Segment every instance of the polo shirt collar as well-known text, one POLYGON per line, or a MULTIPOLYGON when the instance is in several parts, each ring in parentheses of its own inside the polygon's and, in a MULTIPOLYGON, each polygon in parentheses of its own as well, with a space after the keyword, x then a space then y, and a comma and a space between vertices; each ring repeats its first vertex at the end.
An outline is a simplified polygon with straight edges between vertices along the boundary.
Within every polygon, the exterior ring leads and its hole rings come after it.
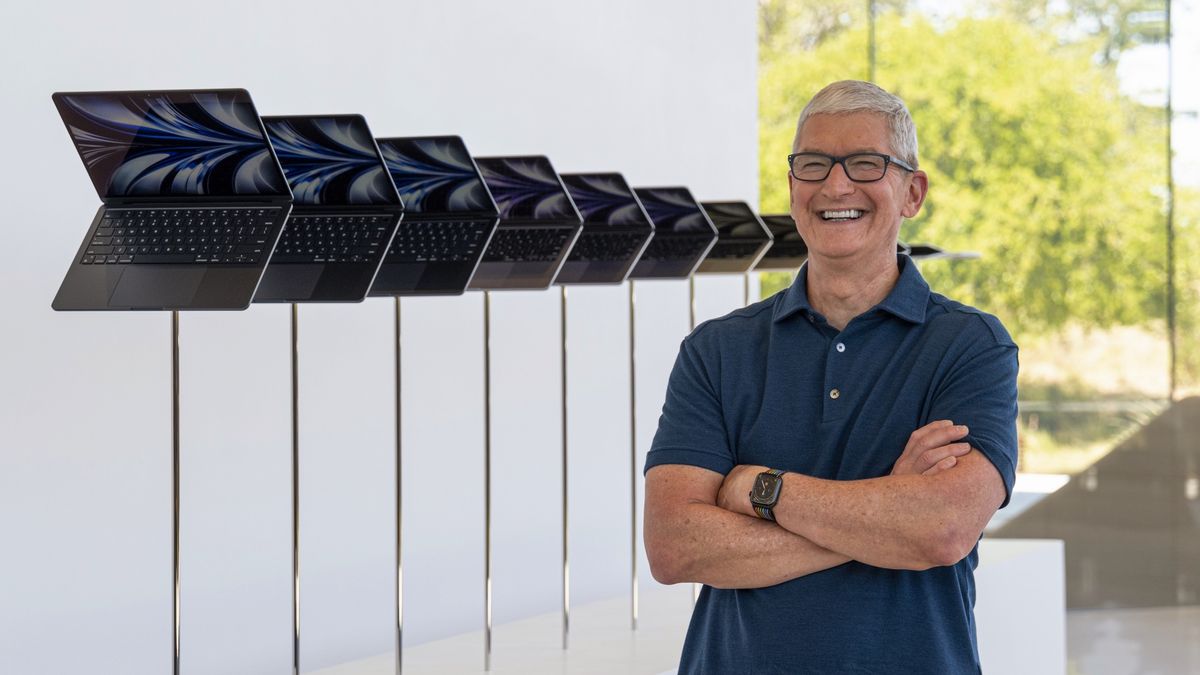
MULTIPOLYGON (((899 277, 891 292, 874 309, 892 314, 897 317, 910 322, 919 324, 924 323, 930 292, 930 288, 911 259, 905 255, 898 255, 899 277)), ((800 312, 809 317, 817 313, 809 303, 807 291, 807 261, 800 269, 795 279, 774 311, 773 321, 780 322, 800 312)))

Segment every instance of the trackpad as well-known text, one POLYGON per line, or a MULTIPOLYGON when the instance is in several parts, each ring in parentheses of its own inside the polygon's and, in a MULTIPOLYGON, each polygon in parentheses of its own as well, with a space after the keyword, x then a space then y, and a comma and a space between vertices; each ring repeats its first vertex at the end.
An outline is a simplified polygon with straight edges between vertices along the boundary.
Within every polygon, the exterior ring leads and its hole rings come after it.
POLYGON ((152 309, 183 308, 189 306, 204 276, 205 268, 190 269, 170 268, 149 268, 129 267, 121 277, 109 301, 109 306, 152 309))

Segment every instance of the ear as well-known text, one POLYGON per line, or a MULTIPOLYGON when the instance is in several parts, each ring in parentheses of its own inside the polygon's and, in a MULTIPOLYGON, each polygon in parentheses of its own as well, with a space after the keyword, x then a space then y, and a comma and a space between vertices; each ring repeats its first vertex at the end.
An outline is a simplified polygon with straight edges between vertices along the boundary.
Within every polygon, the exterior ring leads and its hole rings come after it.
POLYGON ((928 177, 925 172, 918 170, 913 173, 908 183, 902 214, 906 218, 914 218, 919 212, 927 195, 928 185, 928 177))

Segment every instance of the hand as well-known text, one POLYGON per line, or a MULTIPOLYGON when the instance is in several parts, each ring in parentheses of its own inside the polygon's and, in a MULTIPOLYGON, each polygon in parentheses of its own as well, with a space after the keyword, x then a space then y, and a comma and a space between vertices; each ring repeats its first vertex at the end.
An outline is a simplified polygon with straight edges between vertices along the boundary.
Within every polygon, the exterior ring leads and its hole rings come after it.
POLYGON ((969 443, 953 443, 969 434, 966 425, 954 425, 950 420, 939 420, 930 423, 913 432, 901 455, 894 464, 891 475, 934 475, 956 466, 957 458, 971 452, 969 443))
POLYGON ((769 467, 753 465, 737 465, 726 476, 718 492, 716 505, 729 511, 749 516, 757 517, 749 500, 749 495, 758 474, 767 471, 769 467))

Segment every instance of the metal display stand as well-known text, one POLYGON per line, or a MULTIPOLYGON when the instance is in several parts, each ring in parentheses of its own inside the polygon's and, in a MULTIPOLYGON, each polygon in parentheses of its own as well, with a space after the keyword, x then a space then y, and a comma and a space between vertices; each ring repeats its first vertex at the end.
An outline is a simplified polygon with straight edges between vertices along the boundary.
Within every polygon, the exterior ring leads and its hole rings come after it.
POLYGON ((291 307, 290 336, 291 340, 291 426, 292 448, 291 462, 292 474, 292 569, 293 573, 292 606, 293 632, 293 660, 292 669, 293 675, 299 675, 300 669, 300 570, 299 547, 299 381, 298 364, 299 356, 298 333, 298 304, 292 302, 291 307))
POLYGON ((180 508, 180 398, 179 345, 179 314, 177 310, 171 312, 172 403, 172 564, 173 666, 174 675, 180 675, 180 508))
POLYGON ((491 512, 491 444, 492 440, 491 427, 491 343, 490 326, 491 292, 484 290, 484 397, 485 401, 484 412, 484 474, 485 542, 485 586, 484 615, 485 620, 484 643, 484 670, 490 670, 492 643, 492 546, 491 537, 492 533, 491 512))
POLYGON ((401 298, 396 295, 394 299, 395 381, 395 563, 396 568, 395 573, 395 671, 397 675, 402 674, 403 586, 402 557, 402 463, 401 459, 402 439, 402 386, 401 379, 402 369, 401 320, 401 298))
POLYGON ((635 301, 635 282, 630 278, 628 299, 629 315, 630 412, 631 501, 631 630, 637 630, 639 602, 638 593, 638 556, 637 541, 638 537, 637 516, 637 459, 636 390, 635 301))
POLYGON ((561 403, 562 457, 562 647, 565 651, 568 647, 570 604, 568 518, 568 400, 567 323, 567 288, 564 284, 561 288, 560 314, 561 362, 561 403))

